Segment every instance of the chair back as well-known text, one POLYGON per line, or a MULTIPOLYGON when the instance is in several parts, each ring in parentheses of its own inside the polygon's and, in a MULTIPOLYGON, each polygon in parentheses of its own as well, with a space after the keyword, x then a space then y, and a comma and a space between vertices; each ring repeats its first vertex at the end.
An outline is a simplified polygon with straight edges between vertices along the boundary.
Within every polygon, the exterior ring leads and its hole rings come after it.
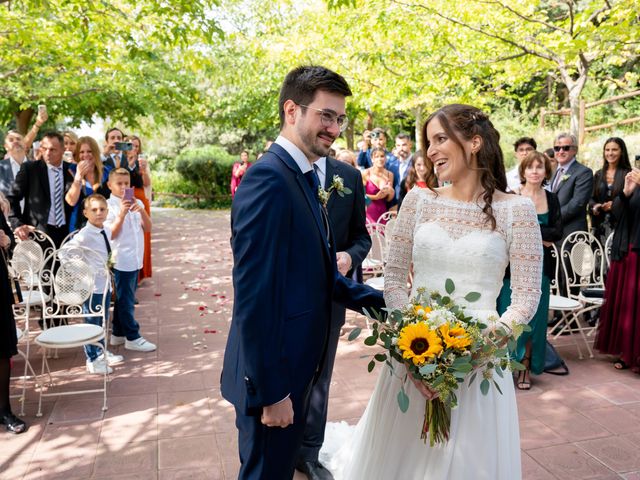
POLYGON ((385 223, 397 217, 397 212, 395 211, 387 211, 380 215, 381 216, 377 219, 376 223, 380 224, 381 223, 385 223))
POLYGON ((584 231, 579 231, 571 233, 563 242, 561 249, 560 261, 566 280, 567 291, 569 298, 578 298, 578 289, 593 287, 604 288, 604 280, 603 276, 604 268, 604 250, 598 239, 591 233, 584 231))
POLYGON ((42 315, 49 318, 81 317, 100 315, 108 308, 109 300, 106 295, 110 288, 111 277, 110 272, 106 264, 97 253, 87 248, 79 246, 69 246, 54 252, 45 262, 50 270, 44 270, 42 277, 51 278, 53 286, 53 302, 45 310, 42 315), (101 305, 97 307, 95 312, 83 313, 83 304, 95 294, 103 294, 101 305))
POLYGON ((613 238, 615 231, 612 231, 605 241, 604 248, 605 264, 605 268, 608 270, 610 264, 610 260, 612 247, 613 238))
POLYGON ((49 256, 56 251, 56 247, 52 239, 48 235, 41 231, 37 230, 31 230, 28 235, 28 239, 37 242, 40 246, 43 252, 45 258, 49 256))
POLYGON ((368 232, 371 238, 372 245, 362 265, 363 274, 377 276, 383 274, 386 251, 385 234, 385 225, 374 223, 367 223, 366 226, 368 232))
POLYGON ((38 275, 43 268, 45 255, 40 245, 34 240, 29 239, 16 243, 11 260, 11 265, 15 273, 25 282, 33 286, 34 283, 32 275, 38 275))

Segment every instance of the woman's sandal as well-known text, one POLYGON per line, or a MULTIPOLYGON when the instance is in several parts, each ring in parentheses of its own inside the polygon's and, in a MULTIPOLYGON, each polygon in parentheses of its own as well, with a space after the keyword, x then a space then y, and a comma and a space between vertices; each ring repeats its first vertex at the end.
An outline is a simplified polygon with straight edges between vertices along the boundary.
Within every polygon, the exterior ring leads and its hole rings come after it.
POLYGON ((530 373, 530 357, 524 357, 522 362, 524 366, 526 360, 526 370, 519 371, 517 379, 517 388, 520 390, 530 390, 531 386, 530 373))
POLYGON ((627 364, 621 359, 619 359, 613 362, 613 364, 615 369, 622 370, 627 369, 629 368, 627 364))

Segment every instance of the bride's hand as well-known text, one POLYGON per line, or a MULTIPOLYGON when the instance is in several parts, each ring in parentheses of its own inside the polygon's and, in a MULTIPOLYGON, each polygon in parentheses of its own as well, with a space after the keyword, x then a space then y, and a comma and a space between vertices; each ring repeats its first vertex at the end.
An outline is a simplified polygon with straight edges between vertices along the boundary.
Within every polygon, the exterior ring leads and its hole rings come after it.
POLYGON ((437 391, 427 387, 422 381, 415 379, 409 372, 408 376, 409 378, 421 394, 428 400, 432 400, 438 397, 439 395, 437 391))

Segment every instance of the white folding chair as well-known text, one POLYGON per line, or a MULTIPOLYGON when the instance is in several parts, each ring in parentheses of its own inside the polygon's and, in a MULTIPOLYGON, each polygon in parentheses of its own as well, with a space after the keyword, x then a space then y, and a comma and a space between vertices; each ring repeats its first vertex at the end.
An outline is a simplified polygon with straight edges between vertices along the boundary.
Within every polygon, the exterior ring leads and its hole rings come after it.
MULTIPOLYGON (((591 358, 593 358, 593 352, 587 337, 593 334, 597 326, 584 326, 581 318, 584 314, 601 307, 604 298, 584 296, 582 289, 600 289, 604 292, 603 272, 604 264, 603 248, 595 236, 587 232, 580 231, 571 233, 564 241, 559 253, 554 245, 553 254, 556 258, 556 277, 552 283, 552 294, 550 300, 550 310, 562 311, 562 318, 550 332, 556 338, 566 332, 573 334, 578 333, 583 341, 591 358), (563 296, 558 293, 559 283, 559 270, 561 266, 566 291, 563 296)), ((571 335, 578 350, 579 358, 583 358, 582 352, 576 338, 571 335)))
POLYGON ((393 219, 397 218, 397 211, 387 211, 380 215, 380 216, 375 223, 382 224, 386 223, 393 219))
MULTIPOLYGON (((109 289, 111 276, 106 264, 102 263, 100 268, 95 268, 96 262, 89 261, 89 257, 98 255, 91 250, 81 247, 69 247, 53 253, 47 265, 57 265, 54 271, 47 271, 53 280, 53 301, 43 309, 44 330, 34 341, 45 349, 69 349, 92 345, 102 350, 106 357, 105 347, 102 343, 108 330, 109 310, 109 299, 107 293, 109 289), (57 319, 79 319, 97 316, 101 318, 101 326, 84 323, 73 323, 47 328, 51 321, 57 319), (96 293, 102 294, 101 303, 94 309, 85 314, 82 305, 96 293), (105 280, 101 292, 94 292, 94 284, 99 276, 105 280)), ((42 416, 41 407, 43 397, 99 392, 103 393, 103 411, 107 410, 107 382, 108 374, 106 368, 103 377, 102 388, 85 390, 49 393, 44 393, 44 388, 40 387, 39 403, 37 416, 42 416)), ((47 373, 52 383, 51 369, 45 354, 42 358, 42 376, 47 373)))
POLYGON ((384 270, 385 252, 386 247, 385 236, 385 225, 375 223, 367 223, 366 227, 372 242, 371 248, 368 253, 362 264, 363 275, 376 277, 382 275, 384 270))

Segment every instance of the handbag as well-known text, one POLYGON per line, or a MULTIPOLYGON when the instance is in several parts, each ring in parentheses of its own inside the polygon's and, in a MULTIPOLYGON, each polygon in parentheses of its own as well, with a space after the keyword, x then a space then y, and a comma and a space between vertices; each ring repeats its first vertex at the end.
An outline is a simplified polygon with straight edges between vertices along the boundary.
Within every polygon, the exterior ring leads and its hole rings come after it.
POLYGON ((8 276, 8 280, 11 290, 13 298, 13 303, 18 304, 22 302, 23 298, 20 286, 19 280, 7 260, 4 250, 1 247, 0 250, 7 269, 8 276))
POLYGON ((555 375, 561 375, 561 376, 569 374, 569 369, 564 360, 560 356, 554 346, 547 340, 546 343, 545 359, 544 368, 544 372, 555 375))

